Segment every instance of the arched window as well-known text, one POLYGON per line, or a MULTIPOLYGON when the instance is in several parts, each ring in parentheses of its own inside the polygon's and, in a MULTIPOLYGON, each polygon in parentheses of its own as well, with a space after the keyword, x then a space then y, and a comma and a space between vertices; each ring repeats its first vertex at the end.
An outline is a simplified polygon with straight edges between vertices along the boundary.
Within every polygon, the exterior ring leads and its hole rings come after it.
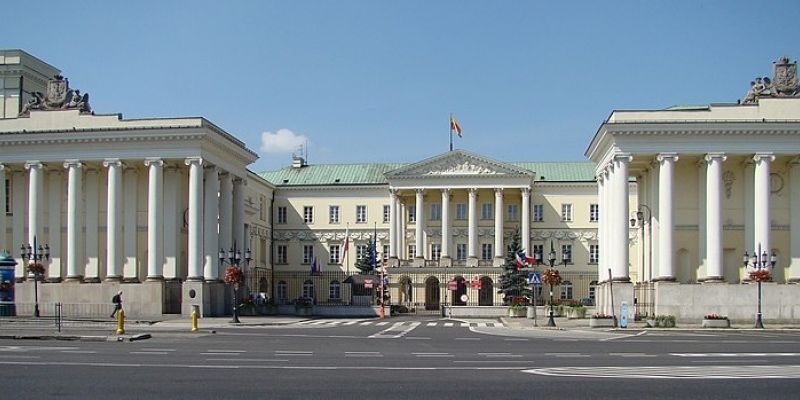
POLYGON ((279 281, 276 288, 277 294, 276 294, 278 302, 282 304, 286 303, 288 299, 288 286, 286 281, 279 281))
POLYGON ((341 286, 339 281, 335 280, 334 280, 330 282, 329 289, 329 299, 334 300, 341 300, 341 286))
POLYGON ((571 282, 569 281, 563 281, 561 284, 561 294, 560 298, 563 300, 568 300, 573 298, 573 286, 571 282))
POLYGON ((309 279, 304 282, 303 285, 302 293, 302 297, 308 299, 315 299, 314 285, 313 281, 309 279))

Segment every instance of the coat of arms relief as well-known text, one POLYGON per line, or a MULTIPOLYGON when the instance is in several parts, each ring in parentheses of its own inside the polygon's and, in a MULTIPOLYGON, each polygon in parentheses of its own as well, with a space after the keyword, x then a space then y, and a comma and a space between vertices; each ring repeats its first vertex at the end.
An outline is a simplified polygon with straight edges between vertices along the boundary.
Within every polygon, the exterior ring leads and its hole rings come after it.
POLYGON ((83 113, 88 114, 92 113, 89 103, 89 97, 88 93, 81 94, 80 90, 74 90, 69 88, 69 83, 67 79, 60 75, 56 75, 53 79, 48 80, 46 94, 37 91, 31 92, 31 96, 27 103, 23 106, 20 116, 29 116, 31 111, 38 110, 46 111, 59 110, 72 110, 76 109, 83 113))
POLYGON ((759 98, 766 97, 780 98, 783 97, 800 97, 800 84, 798 84, 797 69, 797 63, 790 61, 788 57, 783 57, 773 63, 773 79, 766 77, 758 77, 751 81, 750 88, 742 101, 743 104, 749 104, 756 103, 759 98))

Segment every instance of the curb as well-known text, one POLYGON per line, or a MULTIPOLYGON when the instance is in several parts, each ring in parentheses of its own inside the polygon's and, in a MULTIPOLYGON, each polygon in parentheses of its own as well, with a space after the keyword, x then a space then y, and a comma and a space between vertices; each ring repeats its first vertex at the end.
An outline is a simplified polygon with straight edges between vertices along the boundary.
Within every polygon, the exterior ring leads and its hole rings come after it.
POLYGON ((0 335, 0 339, 11 340, 46 340, 69 341, 102 342, 119 342, 130 341, 130 342, 152 338, 152 335, 146 333, 129 336, 124 336, 108 335, 104 336, 96 335, 85 335, 81 336, 75 335, 0 335))

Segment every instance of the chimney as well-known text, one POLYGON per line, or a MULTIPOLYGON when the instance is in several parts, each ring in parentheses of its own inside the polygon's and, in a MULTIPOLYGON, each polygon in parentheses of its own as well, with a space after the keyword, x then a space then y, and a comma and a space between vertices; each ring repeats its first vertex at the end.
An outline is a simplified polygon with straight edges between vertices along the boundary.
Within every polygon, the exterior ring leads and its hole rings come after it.
POLYGON ((301 168, 305 166, 306 166, 306 164, 305 160, 302 156, 294 155, 292 159, 292 167, 295 168, 301 168))

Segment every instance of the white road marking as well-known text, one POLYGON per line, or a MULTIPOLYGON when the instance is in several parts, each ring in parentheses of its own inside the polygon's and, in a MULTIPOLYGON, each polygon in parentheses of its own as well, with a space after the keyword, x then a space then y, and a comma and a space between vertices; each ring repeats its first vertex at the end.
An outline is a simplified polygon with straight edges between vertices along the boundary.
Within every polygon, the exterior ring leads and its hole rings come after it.
POLYGON ((216 349, 208 349, 207 352, 222 353, 245 353, 248 351, 244 350, 236 350, 216 349))
POLYGON ((795 379, 800 378, 800 365, 749 365, 727 366, 661 366, 609 367, 570 367, 531 369, 522 372, 545 376, 570 377, 616 378, 678 379, 795 379))
POLYGON ((454 340, 463 340, 478 341, 481 339, 479 338, 474 338, 468 337, 464 338, 458 337, 460 338, 454 338, 454 340))
POLYGON ((0 355, 0 358, 15 358, 32 359, 36 359, 41 358, 40 356, 22 355, 14 355, 8 354, 10 355, 0 355))
POLYGON ((412 353, 415 357, 422 358, 450 358, 455 357, 454 355, 447 353, 412 353))
POLYGON ((313 352, 309 351, 284 351, 276 350, 275 352, 276 356, 287 357, 296 357, 313 356, 313 352))
POLYGON ((345 352, 345 357, 383 357, 384 355, 379 352, 345 352))
POLYGON ((145 351, 153 351, 170 352, 174 352, 177 350, 175 349, 169 349, 151 348, 143 348, 140 350, 145 351))
POLYGON ((393 324, 392 326, 384 330, 369 336, 369 338, 392 338, 390 339, 400 338, 406 335, 420 325, 420 322, 413 322, 409 324, 406 324, 402 322, 398 322, 393 324))
POLYGON ((207 358, 206 361, 221 361, 244 362, 288 362, 288 359, 250 359, 228 358, 207 358))
POLYGON ((129 352, 129 354, 144 354, 161 355, 165 355, 169 354, 168 352, 164 352, 148 351, 131 351, 133 352, 129 352))
POLYGON ((430 322, 425 325, 429 327, 433 326, 436 326, 437 324, 437 322, 430 322))
POLYGON ((680 357, 795 357, 800 356, 800 353, 670 353, 670 355, 680 357))
POLYGON ((518 338, 505 338, 504 341, 528 341, 528 339, 518 338))
POLYGON ((610 353, 608 354, 612 356, 629 357, 657 357, 657 355, 642 353, 610 353))
POLYGON ((61 351, 61 353, 78 354, 94 354, 98 353, 96 351, 80 350, 63 350, 65 351, 61 351))
POLYGON ((384 326, 390 323, 387 321, 381 321, 383 322, 379 322, 374 325, 379 326, 384 326))
POLYGON ((444 323, 444 327, 452 327, 453 325, 453 323, 451 322, 446 322, 448 323, 444 323))
POLYGON ((255 364, 243 366, 233 365, 207 365, 185 364, 151 363, 119 363, 97 362, 57 362, 21 361, 0 361, 0 365, 54 366, 98 367, 105 368, 109 367, 130 368, 165 368, 169 369, 180 368, 229 369, 237 369, 241 368, 271 370, 277 369, 286 370, 358 370, 373 371, 377 370, 396 371, 431 371, 452 370, 456 371, 483 370, 500 370, 519 371, 522 367, 514 367, 510 366, 506 367, 477 367, 473 366, 455 367, 403 367, 381 366, 297 366, 271 365, 263 365, 255 364))
POLYGON ((579 353, 545 353, 545 355, 566 358, 583 358, 590 357, 590 355, 583 354, 579 353))

